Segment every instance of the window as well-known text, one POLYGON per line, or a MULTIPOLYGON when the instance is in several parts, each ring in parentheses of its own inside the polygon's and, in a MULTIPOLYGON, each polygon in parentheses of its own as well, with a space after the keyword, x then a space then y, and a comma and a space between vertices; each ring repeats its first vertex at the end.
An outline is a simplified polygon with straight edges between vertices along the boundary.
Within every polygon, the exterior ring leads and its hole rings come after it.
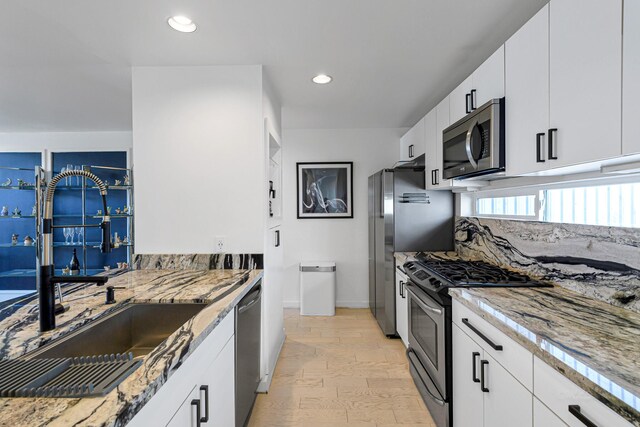
POLYGON ((551 188, 529 188, 516 191, 510 190, 508 194, 496 192, 478 193, 474 195, 473 211, 474 215, 504 218, 537 220, 551 222, 607 226, 630 227, 640 228, 640 182, 626 182, 603 185, 594 185, 568 188, 559 186, 551 188))

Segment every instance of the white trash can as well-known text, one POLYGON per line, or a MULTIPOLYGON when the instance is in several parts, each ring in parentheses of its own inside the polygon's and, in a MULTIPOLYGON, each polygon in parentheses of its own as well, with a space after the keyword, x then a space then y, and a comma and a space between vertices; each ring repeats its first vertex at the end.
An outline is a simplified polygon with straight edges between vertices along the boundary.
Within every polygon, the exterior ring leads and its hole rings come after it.
POLYGON ((304 262, 300 264, 300 287, 301 305, 300 309, 301 315, 320 316, 335 316, 336 290, 336 266, 335 262, 304 262))

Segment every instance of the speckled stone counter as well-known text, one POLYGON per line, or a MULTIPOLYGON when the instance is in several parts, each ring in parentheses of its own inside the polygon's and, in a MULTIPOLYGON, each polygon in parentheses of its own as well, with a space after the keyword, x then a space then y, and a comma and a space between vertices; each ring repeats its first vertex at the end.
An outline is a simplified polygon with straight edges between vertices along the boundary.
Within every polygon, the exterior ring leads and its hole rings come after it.
POLYGON ((206 271, 184 270, 136 270, 109 279, 109 285, 124 288, 116 290, 117 305, 105 305, 104 287, 86 286, 68 293, 66 300, 70 310, 56 317, 58 326, 56 330, 45 333, 38 332, 38 308, 34 301, 23 303, 17 307, 8 307, 0 311, 0 359, 16 358, 54 339, 70 332, 105 314, 119 309, 123 304, 141 302, 170 303, 211 303, 166 340, 163 344, 144 357, 142 365, 117 387, 104 397, 78 398, 26 398, 0 399, 0 426, 123 426, 131 419, 204 340, 262 276, 261 270, 214 270, 206 271))

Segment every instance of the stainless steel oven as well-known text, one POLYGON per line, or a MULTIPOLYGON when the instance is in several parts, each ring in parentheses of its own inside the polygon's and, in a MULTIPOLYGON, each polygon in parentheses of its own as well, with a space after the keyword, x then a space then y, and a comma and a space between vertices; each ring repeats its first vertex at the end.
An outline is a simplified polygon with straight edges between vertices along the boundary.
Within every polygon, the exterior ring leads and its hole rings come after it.
POLYGON ((408 291, 409 317, 408 339, 409 343, 408 355, 411 373, 418 388, 435 422, 438 427, 450 427, 451 414, 450 401, 451 367, 447 365, 451 359, 451 321, 450 304, 444 304, 437 301, 416 285, 410 282, 406 286, 408 291))
POLYGON ((505 171, 505 147, 504 98, 489 101, 443 131, 443 175, 445 179, 470 177, 505 171))

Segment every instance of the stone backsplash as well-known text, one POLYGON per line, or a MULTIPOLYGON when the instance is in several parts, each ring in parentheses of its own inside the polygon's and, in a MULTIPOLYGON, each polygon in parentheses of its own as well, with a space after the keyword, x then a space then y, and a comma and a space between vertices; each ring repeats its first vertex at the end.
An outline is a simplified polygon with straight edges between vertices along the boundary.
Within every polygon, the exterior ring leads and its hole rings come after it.
POLYGON ((467 217, 459 217, 456 221, 456 252, 464 259, 482 260, 527 273, 535 277, 553 282, 588 296, 640 313, 640 229, 552 223, 467 217))

